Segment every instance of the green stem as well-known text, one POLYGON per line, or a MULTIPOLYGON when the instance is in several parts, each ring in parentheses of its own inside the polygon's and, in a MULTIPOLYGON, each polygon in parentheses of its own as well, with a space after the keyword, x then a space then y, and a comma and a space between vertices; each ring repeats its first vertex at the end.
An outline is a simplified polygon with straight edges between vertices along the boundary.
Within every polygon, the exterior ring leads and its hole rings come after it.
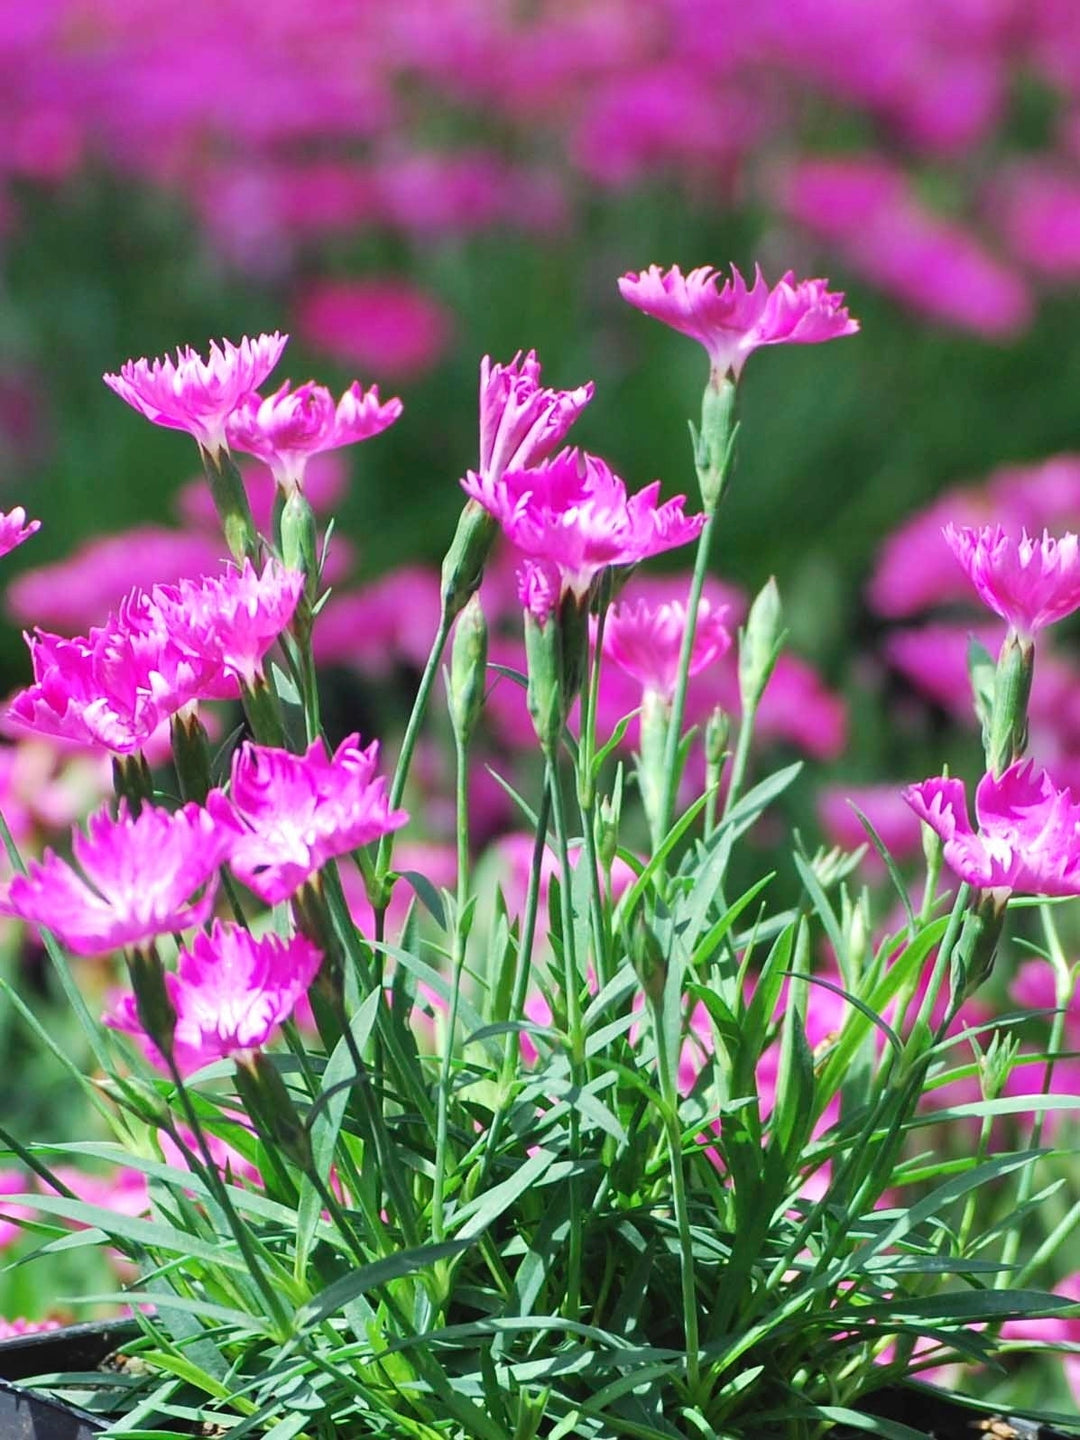
POLYGON ((577 759, 577 792, 583 832, 584 852, 578 863, 588 864, 592 901, 592 919, 594 956, 599 988, 603 989, 611 977, 607 940, 604 921, 605 905, 600 879, 595 837, 596 795, 595 757, 596 749, 596 725, 606 611, 605 605, 598 615, 596 635, 582 721, 581 742, 577 759))
POLYGON ((453 970, 452 989, 438 1086, 435 1167, 432 1207, 432 1230, 435 1243, 446 1238, 444 1206, 449 1101, 453 1052, 460 1000, 461 983, 467 951, 467 933, 462 920, 469 894, 468 744, 460 732, 455 731, 457 864, 456 911, 453 944, 453 970))
POLYGON ((698 611, 706 577, 716 517, 715 509, 709 514, 699 537, 687 606, 686 624, 681 647, 675 692, 672 700, 670 721, 664 758, 664 788, 662 794, 658 827, 665 836, 671 824, 678 784, 676 771, 684 717, 690 666, 692 658, 698 611))
MULTIPOLYGON (((582 979, 578 964, 571 886, 571 876, 565 807, 560 786, 556 756, 549 759, 549 784, 560 869, 560 895, 562 920, 563 980, 567 1009, 567 1027, 572 1090, 579 1091, 584 1081, 584 1061, 580 986, 582 979)), ((581 1179, 578 1169, 582 1155, 579 1111, 575 1102, 569 1107, 569 1140, 570 1156, 576 1170, 569 1179, 569 1239, 566 1310, 568 1318, 576 1320, 580 1314, 583 1223, 581 1179)))
POLYGON ((697 1290, 685 1181, 681 1133, 678 1120, 678 1092, 675 1073, 677 1057, 670 1055, 665 1040, 661 1000, 651 999, 651 1004, 663 1109, 663 1125, 668 1153, 675 1216, 679 1239, 680 1281, 685 1339, 688 1385, 692 1394, 697 1392, 700 1380, 700 1367, 697 1290))
MULTIPOLYGON (((452 627, 453 619, 444 606, 437 632, 422 675, 403 739, 389 793, 389 808, 393 810, 399 807, 405 788, 415 748, 426 713, 432 689, 438 673, 440 660, 452 627)), ((376 882, 383 886, 391 863, 394 837, 393 832, 382 837, 378 847, 375 868, 376 882)), ((385 911, 385 901, 381 908, 385 911)))

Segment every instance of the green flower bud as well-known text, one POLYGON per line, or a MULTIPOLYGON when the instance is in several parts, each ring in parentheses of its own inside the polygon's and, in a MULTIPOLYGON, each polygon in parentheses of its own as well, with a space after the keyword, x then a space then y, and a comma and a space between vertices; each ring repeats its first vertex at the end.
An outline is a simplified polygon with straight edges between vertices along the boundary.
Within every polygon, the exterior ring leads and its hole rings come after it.
POLYGON ((640 723, 640 749, 637 772, 639 789, 653 845, 658 846, 663 839, 662 814, 666 772, 665 753, 671 714, 670 704, 655 690, 644 690, 640 723))
POLYGON ((258 556, 259 543, 245 487, 236 465, 227 449, 222 448, 212 453, 201 449, 204 468, 229 550, 236 559, 241 561, 246 557, 254 560, 258 556))
POLYGON ((237 1062, 235 1068, 237 1089, 256 1128, 265 1140, 278 1147, 301 1170, 308 1170, 313 1163, 309 1134, 295 1107, 291 1096, 272 1057, 257 1050, 248 1063, 237 1062))
POLYGON ((444 615, 451 620, 458 615, 470 597, 479 587, 486 562, 498 530, 498 525, 494 517, 475 500, 469 499, 462 510, 454 537, 442 564, 441 595, 444 615))
POLYGON ((1034 647, 1030 637, 1022 637, 1010 628, 1000 653, 994 678, 992 715, 986 757, 988 769, 997 777, 1023 755, 1027 741, 1027 717, 1034 667, 1034 647))
POLYGON ((612 794, 601 798, 598 808, 596 820, 596 842, 599 861, 605 872, 610 872, 617 854, 621 816, 622 786, 622 772, 620 767, 612 794))
POLYGON ((785 638, 781 603, 775 579, 771 577, 752 603, 745 628, 741 629, 738 666, 740 694, 744 720, 754 712, 770 679, 785 638))
POLYGON ((660 1004, 667 978, 668 966, 667 958, 659 941, 643 912, 639 909, 634 919, 629 948, 631 959, 636 973, 641 982, 647 998, 654 1004, 660 1004))
POLYGON ((303 615, 305 611, 310 624, 310 609, 317 597, 319 577, 318 544, 315 516, 308 500, 300 490, 294 488, 287 494, 280 516, 280 546, 283 563, 291 570, 304 572, 305 580, 304 593, 298 608, 303 615))
POLYGON ((211 759, 208 733, 193 708, 190 712, 180 711, 173 716, 170 725, 171 749, 182 800, 203 804, 211 788, 211 759))
POLYGON ((553 615, 543 622, 536 619, 530 611, 524 613, 524 628, 528 675, 527 706, 538 738, 546 755, 554 754, 561 734, 563 717, 560 683, 560 648, 558 623, 553 615))
POLYGON ((151 944, 130 949, 125 955, 135 1000, 137 1018, 141 1027, 163 1056, 171 1056, 176 1022, 176 1014, 165 984, 165 972, 155 947, 151 944))
POLYGON ((139 816, 144 802, 152 801, 154 793, 153 779, 143 752, 123 756, 114 756, 112 766, 114 790, 118 798, 126 801, 129 813, 134 819, 139 816))
POLYGON ((707 513, 715 511, 732 470, 738 429, 735 419, 736 385, 730 377, 713 373, 703 395, 700 431, 696 431, 691 423, 691 433, 694 445, 695 464, 704 507, 707 513))
POLYGON ((473 594, 458 617, 454 632, 448 688, 448 702, 452 724, 459 743, 468 746, 483 704, 486 684, 487 648, 487 626, 478 594, 473 594))
POLYGON ((978 1073, 980 1086, 984 1100, 991 1101, 997 1100, 1003 1092, 1014 1065, 1021 1043, 1018 1037, 995 1031, 986 1051, 978 1053, 978 1073))

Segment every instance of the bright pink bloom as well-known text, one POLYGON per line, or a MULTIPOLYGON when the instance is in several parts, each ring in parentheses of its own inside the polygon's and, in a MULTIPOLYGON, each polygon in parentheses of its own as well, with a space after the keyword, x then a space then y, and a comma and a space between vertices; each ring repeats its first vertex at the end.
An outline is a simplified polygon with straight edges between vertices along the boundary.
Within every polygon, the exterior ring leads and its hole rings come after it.
POLYGON ((219 576, 206 576, 197 581, 182 580, 176 585, 155 587, 151 595, 170 638, 182 652, 249 686, 261 675, 263 658, 292 618, 304 586, 303 572, 288 570, 272 557, 267 561, 260 576, 246 559, 240 569, 229 567, 219 576))
POLYGON ((449 345, 452 333, 452 317, 444 307, 421 290, 398 279, 370 279, 365 280, 320 282, 311 286, 300 299, 296 313, 296 331, 307 345, 359 371, 372 371, 401 380, 415 377, 434 367, 449 345))
POLYGON ((212 911, 219 869, 235 840, 235 823, 190 803, 175 813, 147 805, 134 820, 122 801, 116 821, 104 809, 89 818, 86 835, 76 830, 71 844, 78 871, 47 848, 41 861, 30 861, 27 875, 16 875, 10 882, 0 910, 48 928, 75 954, 92 957, 125 946, 136 946, 158 935, 202 924, 212 911))
POLYGON ((1044 531, 1041 541, 1022 531, 1018 542, 1006 533, 1000 525, 989 525, 976 529, 946 525, 943 532, 947 542, 984 603, 1021 635, 1030 638, 1035 632, 1080 609, 1080 541, 1075 533, 1067 533, 1057 540, 1044 531))
POLYGON ((480 369, 479 400, 480 421, 479 476, 482 483, 491 485, 507 471, 528 469, 551 457, 595 391, 591 381, 571 391, 557 391, 540 386, 541 367, 533 350, 522 359, 520 351, 508 365, 492 364, 489 355, 482 359, 480 369))
POLYGON ((508 538, 530 559, 555 565, 560 573, 562 589, 583 598, 596 576, 609 565, 630 565, 695 539, 705 523, 705 516, 685 517, 683 496, 658 505, 659 481, 629 498, 623 481, 600 458, 565 449, 552 459, 527 470, 513 470, 495 480, 470 471, 462 487, 499 520, 508 538))
POLYGON ((227 447, 225 424, 227 417, 245 395, 259 386, 278 362, 288 338, 276 332, 251 339, 244 337, 238 347, 227 341, 211 342, 208 362, 189 346, 178 350, 175 364, 171 358, 125 362, 119 374, 106 374, 103 378, 113 391, 153 423, 190 432, 204 449, 213 453, 227 447))
POLYGON ((1075 803, 1069 790, 1055 787, 1048 774, 1029 761, 1012 764, 999 779, 988 772, 980 781, 974 798, 978 833, 970 827, 964 783, 956 778, 934 778, 908 788, 902 793, 915 812, 942 837, 946 862, 963 881, 981 889, 1053 896, 1080 895, 1080 850, 1076 838, 1080 830, 1080 805, 1075 803))
POLYGON ((270 467, 281 490, 301 489, 309 456, 369 438, 388 428, 402 413, 402 402, 397 397, 381 404, 377 385, 365 392, 355 380, 336 404, 328 388, 309 382, 291 391, 289 381, 268 398, 251 392, 229 416, 225 430, 231 447, 257 455, 270 467))
MULTIPOLYGON (((603 655, 640 683, 643 689, 656 692, 667 701, 673 697, 676 684, 679 658, 687 623, 686 606, 678 601, 665 602, 654 608, 639 600, 635 605, 612 605, 606 618, 603 639, 603 655)), ((731 636, 724 623, 726 606, 714 610, 704 598, 698 610, 689 674, 695 676, 727 652, 731 644, 731 636)))
MULTIPOLYGON (((300 933, 288 941, 271 932, 257 939, 245 927, 215 921, 210 933, 198 932, 190 948, 180 950, 177 972, 166 972, 165 984, 177 1018, 172 1054, 181 1073, 189 1073, 220 1059, 234 1058, 242 1063, 252 1052, 264 1048, 312 983, 322 961, 321 951, 300 933)), ((124 994, 106 1020, 113 1027, 140 1037, 152 1054, 154 1047, 139 1023, 134 995, 124 994)))
POLYGON ((269 905, 286 899, 331 857, 352 851, 408 823, 406 811, 389 809, 386 779, 375 775, 379 743, 360 749, 358 734, 347 737, 330 757, 321 738, 314 741, 303 755, 247 742, 233 757, 230 801, 245 830, 232 838, 228 861, 238 877, 269 905))
POLYGON ((843 294, 828 291, 825 279, 798 281, 789 270, 771 290, 757 266, 753 286, 749 288, 736 266, 731 267, 732 278, 719 287, 720 274, 710 267, 699 267, 684 276, 676 265, 664 274, 656 264, 644 272, 626 274, 618 282, 621 295, 632 305, 702 344, 709 354, 714 374, 739 376, 749 354, 761 346, 783 343, 816 343, 855 333, 859 327, 843 305, 843 294))
POLYGON ((18 506, 6 513, 0 512, 0 557, 9 553, 40 529, 41 523, 38 519, 27 522, 25 508, 18 506))
POLYGON ((36 682, 14 697, 6 717, 13 726, 125 755, 144 748, 165 720, 203 695, 220 698, 235 691, 217 664, 179 648, 150 597, 135 590, 105 626, 93 628, 88 636, 68 639, 43 632, 27 637, 36 682))

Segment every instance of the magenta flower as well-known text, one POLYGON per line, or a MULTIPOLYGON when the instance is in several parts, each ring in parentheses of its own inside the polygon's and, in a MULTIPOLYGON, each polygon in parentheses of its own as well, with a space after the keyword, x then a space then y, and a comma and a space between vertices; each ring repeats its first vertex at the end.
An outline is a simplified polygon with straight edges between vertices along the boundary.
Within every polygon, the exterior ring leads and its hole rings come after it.
POLYGON ((329 859, 369 843, 407 823, 407 812, 389 809, 386 780, 375 775, 378 752, 377 741, 362 751, 356 733, 347 737, 330 757, 321 738, 314 741, 302 756, 248 742, 234 755, 230 793, 231 806, 244 828, 231 842, 229 862, 236 875, 267 904, 275 904, 287 898, 329 859))
POLYGON ((204 449, 212 453, 227 448, 225 421, 244 396, 259 387, 278 361, 288 338, 276 332, 251 339, 244 337, 238 347, 225 339, 221 345, 211 342, 208 362, 189 346, 178 350, 175 364, 171 358, 125 362, 119 374, 106 374, 103 378, 114 392, 153 423, 190 432, 204 449))
POLYGON ((954 778, 934 778, 908 788, 902 793, 915 812, 943 838, 945 860, 962 880, 981 889, 1053 896, 1080 895, 1080 809, 1068 789, 1058 790, 1044 770, 1037 770, 1031 761, 1014 763, 999 778, 988 772, 977 785, 975 804, 978 833, 970 828, 964 783, 954 778))
POLYGON ((88 819, 86 835, 76 830, 71 844, 77 869, 47 848, 41 861, 31 861, 27 874, 14 876, 0 905, 1 911, 49 928, 76 955, 91 956, 146 942, 156 936, 204 923, 212 910, 219 868, 234 840, 236 824, 227 814, 211 814, 192 803, 173 813, 145 805, 137 819, 131 817, 122 801, 116 821, 104 809, 88 819))
POLYGON ((540 386, 541 369, 533 350, 522 359, 520 351, 508 365, 493 364, 487 355, 481 361, 479 395, 480 420, 479 475, 481 483, 493 484, 508 470, 526 470, 548 458, 562 442, 575 420, 591 399, 595 388, 591 382, 570 391, 557 391, 540 386))
MULTIPOLYGON (((655 692, 666 701, 673 697, 677 679, 679 659, 687 622, 686 606, 677 600, 652 607, 640 599, 635 605, 612 605, 606 618, 603 639, 603 655, 638 682, 644 690, 655 692)), ((728 651, 732 637, 724 624, 727 606, 712 608, 704 598, 698 610, 689 675, 695 676, 728 651)))
POLYGON ((399 417, 404 406, 398 397, 381 404, 377 386, 365 392, 355 380, 336 405, 328 388, 309 382, 292 391, 288 382, 266 399, 253 392, 245 397, 228 418, 225 431, 231 447, 259 456, 270 468, 279 487, 287 492, 302 486, 307 459, 314 454, 370 438, 384 430, 399 417))
MULTIPOLYGON (((286 940, 272 933, 257 939, 244 927, 215 921, 211 933, 199 932, 189 949, 180 950, 177 972, 166 972, 165 984, 176 1015, 172 1055, 180 1072, 188 1074, 220 1059, 234 1058, 242 1062, 253 1052, 263 1048, 309 988, 321 964, 322 954, 303 934, 286 940)), ((109 1025, 137 1036, 153 1056, 155 1048, 139 1023, 134 996, 125 993, 105 1020, 109 1025)))
POLYGON ((957 528, 950 524, 943 528, 944 537, 984 603, 1004 619, 1021 636, 1030 639, 1035 632, 1080 609, 1080 539, 1070 532, 1055 540, 1045 530, 1041 540, 1029 537, 1025 529, 1017 542, 999 525, 957 528))
POLYGON ((142 749, 164 720, 200 697, 233 694, 218 665, 180 649, 151 598, 135 590, 105 626, 93 628, 88 636, 66 639, 43 631, 28 637, 35 683, 14 697, 6 716, 17 727, 126 755, 142 749))
POLYGON ((676 265, 664 274, 655 264, 646 271, 622 276, 618 282, 622 297, 644 313, 697 340, 707 349, 715 375, 733 374, 737 381, 748 356, 760 346, 784 343, 817 343, 858 332, 859 326, 843 305, 843 294, 828 291, 825 279, 797 281, 790 270, 771 290, 757 266, 753 286, 748 288, 738 268, 731 266, 731 278, 719 287, 719 274, 710 267, 696 268, 684 276, 676 265))
POLYGON ((240 570, 230 566, 222 575, 153 588, 152 599, 172 642, 195 661, 251 686, 262 671, 262 659, 291 620, 305 583, 302 572, 288 570, 271 557, 259 576, 247 559, 240 570))
POLYGON ((0 557, 8 554, 40 529, 41 522, 35 519, 27 522, 25 509, 21 505, 8 512, 0 512, 0 557))
POLYGON ((529 470, 513 470, 496 479, 469 472, 462 487, 500 522, 507 536, 529 559, 554 565, 560 573, 562 590, 583 598, 596 576, 609 565, 635 565, 644 559, 694 540, 705 523, 705 516, 685 517, 682 495, 658 506, 659 481, 630 497, 622 480, 599 458, 570 449, 529 470))

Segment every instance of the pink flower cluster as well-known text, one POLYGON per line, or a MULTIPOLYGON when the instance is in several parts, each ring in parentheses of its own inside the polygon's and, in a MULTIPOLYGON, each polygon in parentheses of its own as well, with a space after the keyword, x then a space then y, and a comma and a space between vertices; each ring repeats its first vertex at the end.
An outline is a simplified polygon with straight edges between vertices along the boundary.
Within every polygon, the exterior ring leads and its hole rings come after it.
MULTIPOLYGON (((1076 74, 1080 66, 1071 5, 1050 0, 918 5, 901 0, 761 0, 753 5, 607 0, 604 5, 508 7, 465 0, 346 11, 194 1, 143 8, 118 1, 95 21, 93 45, 59 43, 81 32, 78 0, 57 0, 40 24, 10 23, 0 33, 4 86, 0 211, 9 225, 20 221, 7 193, 21 179, 57 185, 88 160, 180 194, 232 263, 279 276, 326 236, 389 235, 395 243, 509 226, 530 233, 572 222, 574 195, 656 181, 679 184, 695 204, 723 214, 748 197, 770 196, 858 272, 911 307, 982 334, 1004 334, 1025 323, 1033 305, 1029 278, 1076 276, 1076 74), (1035 84, 1058 111, 1036 151, 1016 146, 1010 99, 1022 83, 1035 84), (450 145, 451 124, 432 146, 426 116, 463 107, 490 132, 519 143, 450 145), (893 156, 882 184, 859 172, 882 163, 873 156, 834 158, 836 126, 893 156), (971 171, 967 157, 976 152, 1009 159, 1004 175, 971 171), (950 195, 949 211, 940 213, 921 197, 937 189, 950 195), (797 178, 777 181, 778 155, 797 178), (560 156, 560 168, 536 162, 536 155, 560 156)), ((371 332, 380 362, 432 354, 431 319, 398 306, 388 322, 376 294, 348 313, 335 295, 322 310, 323 333, 355 351, 371 332)), ((397 276, 365 276, 364 286, 400 286, 397 276)))
POLYGON ((232 446, 259 456, 271 469, 280 488, 286 491, 302 486, 306 464, 313 455, 375 436, 395 421, 403 410, 399 398, 380 403, 377 386, 365 393, 355 380, 337 403, 326 388, 310 382, 292 391, 288 381, 270 397, 261 397, 256 390, 278 362, 288 338, 276 332, 232 344, 211 342, 209 361, 204 361, 191 347, 178 351, 176 363, 169 359, 127 361, 119 375, 105 374, 105 382, 123 399, 151 422, 191 433, 204 451, 213 454, 232 446))
POLYGON ((683 513, 684 496, 659 504, 659 481, 630 497, 623 482, 601 458, 570 449, 530 468, 483 474, 469 473, 462 487, 498 520, 508 540, 551 580, 533 572, 528 582, 537 608, 545 614, 561 592, 583 598, 600 572, 609 566, 629 566, 695 539, 704 525, 704 516, 688 517, 683 513))
POLYGON ((104 626, 92 628, 87 636, 68 639, 41 631, 28 638, 35 682, 12 700, 7 718, 18 727, 125 754, 140 750, 165 720, 196 701, 236 694, 238 681, 250 684, 260 673, 265 654, 290 621, 303 588, 303 576, 270 559, 260 574, 248 563, 219 575, 131 593, 104 626))

